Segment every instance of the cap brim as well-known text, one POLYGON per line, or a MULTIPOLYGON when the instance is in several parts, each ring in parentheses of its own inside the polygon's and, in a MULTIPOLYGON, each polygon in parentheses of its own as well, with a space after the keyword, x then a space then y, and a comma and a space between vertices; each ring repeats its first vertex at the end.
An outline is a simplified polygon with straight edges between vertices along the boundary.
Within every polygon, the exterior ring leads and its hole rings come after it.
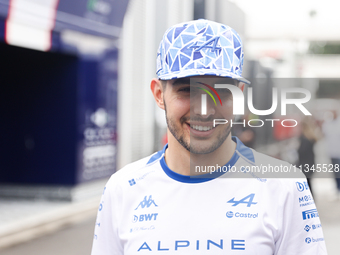
POLYGON ((189 70, 184 70, 177 72, 173 72, 169 74, 159 75, 158 76, 159 79, 166 80, 176 79, 180 78, 196 76, 207 75, 231 78, 247 84, 250 84, 251 82, 244 78, 233 73, 224 71, 222 70, 218 70, 214 69, 213 71, 208 69, 191 69, 189 70))

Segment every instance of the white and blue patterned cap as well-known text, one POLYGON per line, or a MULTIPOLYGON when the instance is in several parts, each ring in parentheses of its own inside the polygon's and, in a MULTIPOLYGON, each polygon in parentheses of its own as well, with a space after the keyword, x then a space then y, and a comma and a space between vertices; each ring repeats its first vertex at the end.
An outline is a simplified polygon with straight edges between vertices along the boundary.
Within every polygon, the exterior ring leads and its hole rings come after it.
POLYGON ((232 78, 250 84, 250 82, 241 76, 244 56, 241 39, 235 30, 225 25, 207 20, 201 19, 175 25, 171 27, 166 31, 160 44, 157 55, 157 75, 159 79, 166 80, 201 75, 211 75, 232 78))

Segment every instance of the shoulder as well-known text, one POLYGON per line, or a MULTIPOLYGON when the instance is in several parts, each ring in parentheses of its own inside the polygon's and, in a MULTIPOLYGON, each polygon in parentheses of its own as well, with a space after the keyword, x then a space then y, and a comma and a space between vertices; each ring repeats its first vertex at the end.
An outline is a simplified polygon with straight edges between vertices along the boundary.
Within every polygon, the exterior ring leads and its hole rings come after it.
POLYGON ((267 155, 256 151, 252 150, 254 154, 254 164, 256 168, 263 177, 268 179, 268 182, 272 183, 272 185, 277 185, 282 187, 282 188, 290 190, 295 188, 298 183, 307 183, 304 173, 298 168, 290 163, 267 155))
POLYGON ((131 163, 125 166, 113 174, 112 175, 109 180, 107 184, 111 188, 119 186, 122 184, 129 184, 133 183, 133 178, 134 180, 135 176, 142 175, 148 172, 153 171, 155 170, 154 165, 155 167, 156 163, 163 157, 162 150, 151 155, 131 163))

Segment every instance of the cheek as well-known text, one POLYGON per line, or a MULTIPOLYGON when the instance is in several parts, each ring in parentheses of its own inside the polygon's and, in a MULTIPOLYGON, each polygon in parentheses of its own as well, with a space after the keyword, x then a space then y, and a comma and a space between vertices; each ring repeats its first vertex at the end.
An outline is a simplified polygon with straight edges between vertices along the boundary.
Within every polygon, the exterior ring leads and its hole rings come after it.
POLYGON ((181 109, 189 108, 190 106, 190 97, 184 96, 175 96, 170 99, 171 104, 175 107, 181 109))
POLYGON ((227 119, 227 116, 230 117, 233 115, 233 101, 231 100, 226 100, 222 102, 223 104, 224 105, 219 108, 219 112, 227 119))
POLYGON ((166 99, 166 103, 168 114, 170 113, 173 116, 177 116, 181 117, 189 112, 190 112, 190 97, 175 96, 173 97, 169 97, 167 101, 166 99))

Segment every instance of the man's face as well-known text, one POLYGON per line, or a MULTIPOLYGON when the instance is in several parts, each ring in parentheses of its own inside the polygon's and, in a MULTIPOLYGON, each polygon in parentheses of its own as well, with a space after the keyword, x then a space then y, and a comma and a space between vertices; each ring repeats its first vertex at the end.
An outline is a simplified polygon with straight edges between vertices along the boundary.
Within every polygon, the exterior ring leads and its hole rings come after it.
POLYGON ((232 95, 230 91, 226 89, 215 89, 222 100, 222 106, 215 94, 213 95, 216 99, 216 105, 211 97, 207 95, 206 114, 202 114, 201 110, 202 98, 202 94, 207 94, 203 89, 213 92, 205 85, 214 86, 214 84, 238 84, 235 80, 212 76, 205 76, 203 79, 200 75, 190 78, 186 78, 176 79, 168 81, 164 93, 164 100, 167 124, 171 133, 182 146, 192 153, 199 154, 205 154, 213 152, 221 146, 231 132, 230 121, 233 117, 232 95), (224 119, 228 120, 228 124, 224 125, 219 125, 213 127, 213 119, 224 119))

